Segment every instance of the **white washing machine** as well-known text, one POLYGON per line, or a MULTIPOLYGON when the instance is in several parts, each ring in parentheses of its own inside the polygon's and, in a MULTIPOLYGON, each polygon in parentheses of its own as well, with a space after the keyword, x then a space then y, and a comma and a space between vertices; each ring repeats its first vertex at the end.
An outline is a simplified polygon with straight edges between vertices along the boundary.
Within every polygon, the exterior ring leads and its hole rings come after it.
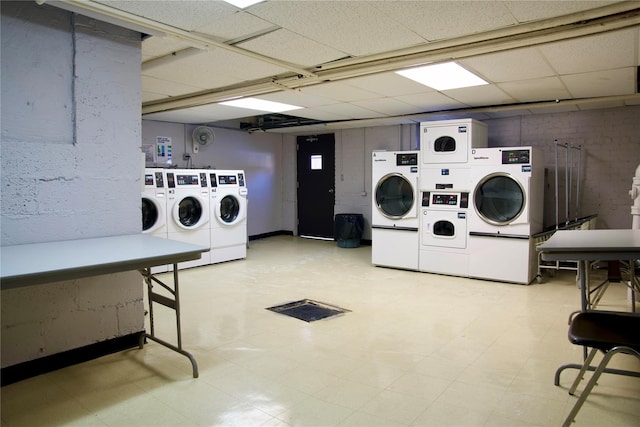
MULTIPOLYGON (((174 240, 188 242, 210 248, 210 211, 209 190, 206 171, 194 169, 166 169, 167 199, 167 216, 168 238, 174 240)), ((200 259, 177 264, 180 269, 206 265, 210 263, 210 257, 208 252, 204 252, 200 259)), ((173 270, 171 265, 168 270, 173 270)))
POLYGON ((246 258, 248 237, 247 226, 247 220, 248 190, 244 170, 209 170, 208 174, 210 187, 211 223, 210 237, 211 245, 210 257, 212 263, 217 263, 246 258))
MULTIPOLYGON (((142 216, 142 233, 152 235, 157 237, 166 238, 168 234, 167 227, 167 217, 166 210, 167 196, 163 169, 157 168, 145 168, 144 175, 144 188, 142 194, 141 204, 142 216)), ((153 274, 168 271, 168 269, 166 265, 151 268, 153 274)))
POLYGON ((421 272, 437 273, 465 277, 469 277, 468 226, 469 192, 451 191, 422 191, 421 210, 419 268, 421 272))
POLYGON ((420 123, 420 154, 423 166, 449 164, 467 164, 470 157, 470 149, 488 147, 488 138, 487 125, 474 119, 459 119, 457 120, 449 120, 426 122, 420 123))
POLYGON ((530 283, 535 277, 537 268, 536 253, 533 243, 532 235, 542 231, 544 178, 543 160, 540 152, 531 147, 499 147, 474 149, 470 160, 473 189, 471 196, 472 209, 470 213, 469 228, 470 276, 480 278, 525 284, 530 283))
POLYGON ((413 270, 418 270, 419 234, 419 151, 392 152, 380 151, 373 151, 372 158, 372 261, 374 265, 413 270))

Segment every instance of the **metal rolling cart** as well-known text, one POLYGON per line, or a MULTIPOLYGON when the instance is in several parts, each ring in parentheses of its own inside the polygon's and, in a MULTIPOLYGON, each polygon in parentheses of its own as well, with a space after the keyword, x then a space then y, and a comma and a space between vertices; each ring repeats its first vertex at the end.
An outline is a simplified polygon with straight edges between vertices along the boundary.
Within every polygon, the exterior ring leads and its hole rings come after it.
MULTIPOLYGON (((580 217, 580 180, 582 149, 580 145, 561 144, 555 139, 555 225, 547 228, 544 232, 533 235, 534 244, 536 248, 544 243, 558 230, 581 230, 596 229, 597 214, 580 217), (565 187, 564 221, 560 220, 559 154, 561 150, 565 150, 565 187)), ((538 261, 537 282, 542 284, 543 280, 542 270, 547 270, 550 276, 554 276, 558 270, 567 270, 576 271, 576 281, 579 280, 579 272, 578 263, 574 261, 547 261, 543 260, 540 252, 538 252, 538 261)))

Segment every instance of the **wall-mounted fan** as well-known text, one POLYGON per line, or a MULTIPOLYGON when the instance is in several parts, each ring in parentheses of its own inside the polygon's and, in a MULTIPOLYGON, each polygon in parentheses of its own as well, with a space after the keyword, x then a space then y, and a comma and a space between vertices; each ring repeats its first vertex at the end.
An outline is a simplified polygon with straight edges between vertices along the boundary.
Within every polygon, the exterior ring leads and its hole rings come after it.
POLYGON ((215 139, 215 135, 212 129, 208 127, 204 126, 200 126, 195 128, 192 135, 193 153, 198 153, 200 148, 211 145, 215 139))

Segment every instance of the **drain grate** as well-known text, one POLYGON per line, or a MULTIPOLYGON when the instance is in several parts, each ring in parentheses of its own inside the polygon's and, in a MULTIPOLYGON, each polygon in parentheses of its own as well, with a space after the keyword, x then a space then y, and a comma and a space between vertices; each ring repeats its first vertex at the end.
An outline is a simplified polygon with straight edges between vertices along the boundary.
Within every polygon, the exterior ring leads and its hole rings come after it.
POLYGON ((310 322, 339 315, 351 311, 336 306, 308 299, 301 300, 288 303, 267 308, 267 310, 293 317, 308 322, 310 322))

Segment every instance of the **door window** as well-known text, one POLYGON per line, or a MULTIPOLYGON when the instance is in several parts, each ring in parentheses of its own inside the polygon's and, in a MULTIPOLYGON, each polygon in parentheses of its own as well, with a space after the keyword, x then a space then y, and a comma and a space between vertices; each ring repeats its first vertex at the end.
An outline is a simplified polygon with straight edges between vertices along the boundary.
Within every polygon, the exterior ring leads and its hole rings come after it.
POLYGON ((157 208, 154 203, 150 200, 146 198, 142 198, 142 230, 146 231, 152 228, 157 222, 159 217, 159 213, 157 208))
POLYGON ((381 179, 377 186, 375 196, 376 204, 381 213, 388 218, 400 218, 410 212, 415 202, 413 189, 411 183, 403 176, 396 174, 390 174, 381 179))
POLYGON ((433 234, 436 236, 451 237, 455 236, 455 228, 454 224, 449 221, 442 220, 434 223, 433 229, 433 234))
POLYGON ((192 227, 196 225, 200 220, 203 212, 202 205, 195 197, 186 197, 180 201, 179 206, 178 214, 179 220, 182 225, 186 227, 192 227))
POLYGON ((510 223, 521 215, 524 210, 525 204, 525 194, 524 190, 518 182, 510 176, 505 174, 494 174, 486 177, 479 183, 474 195, 474 199, 475 207, 479 215, 487 222, 498 225, 504 225, 510 223))
POLYGON ((220 202, 220 217, 223 222, 228 223, 233 223, 237 218, 239 214, 240 207, 238 199, 230 195, 226 195, 220 202))

